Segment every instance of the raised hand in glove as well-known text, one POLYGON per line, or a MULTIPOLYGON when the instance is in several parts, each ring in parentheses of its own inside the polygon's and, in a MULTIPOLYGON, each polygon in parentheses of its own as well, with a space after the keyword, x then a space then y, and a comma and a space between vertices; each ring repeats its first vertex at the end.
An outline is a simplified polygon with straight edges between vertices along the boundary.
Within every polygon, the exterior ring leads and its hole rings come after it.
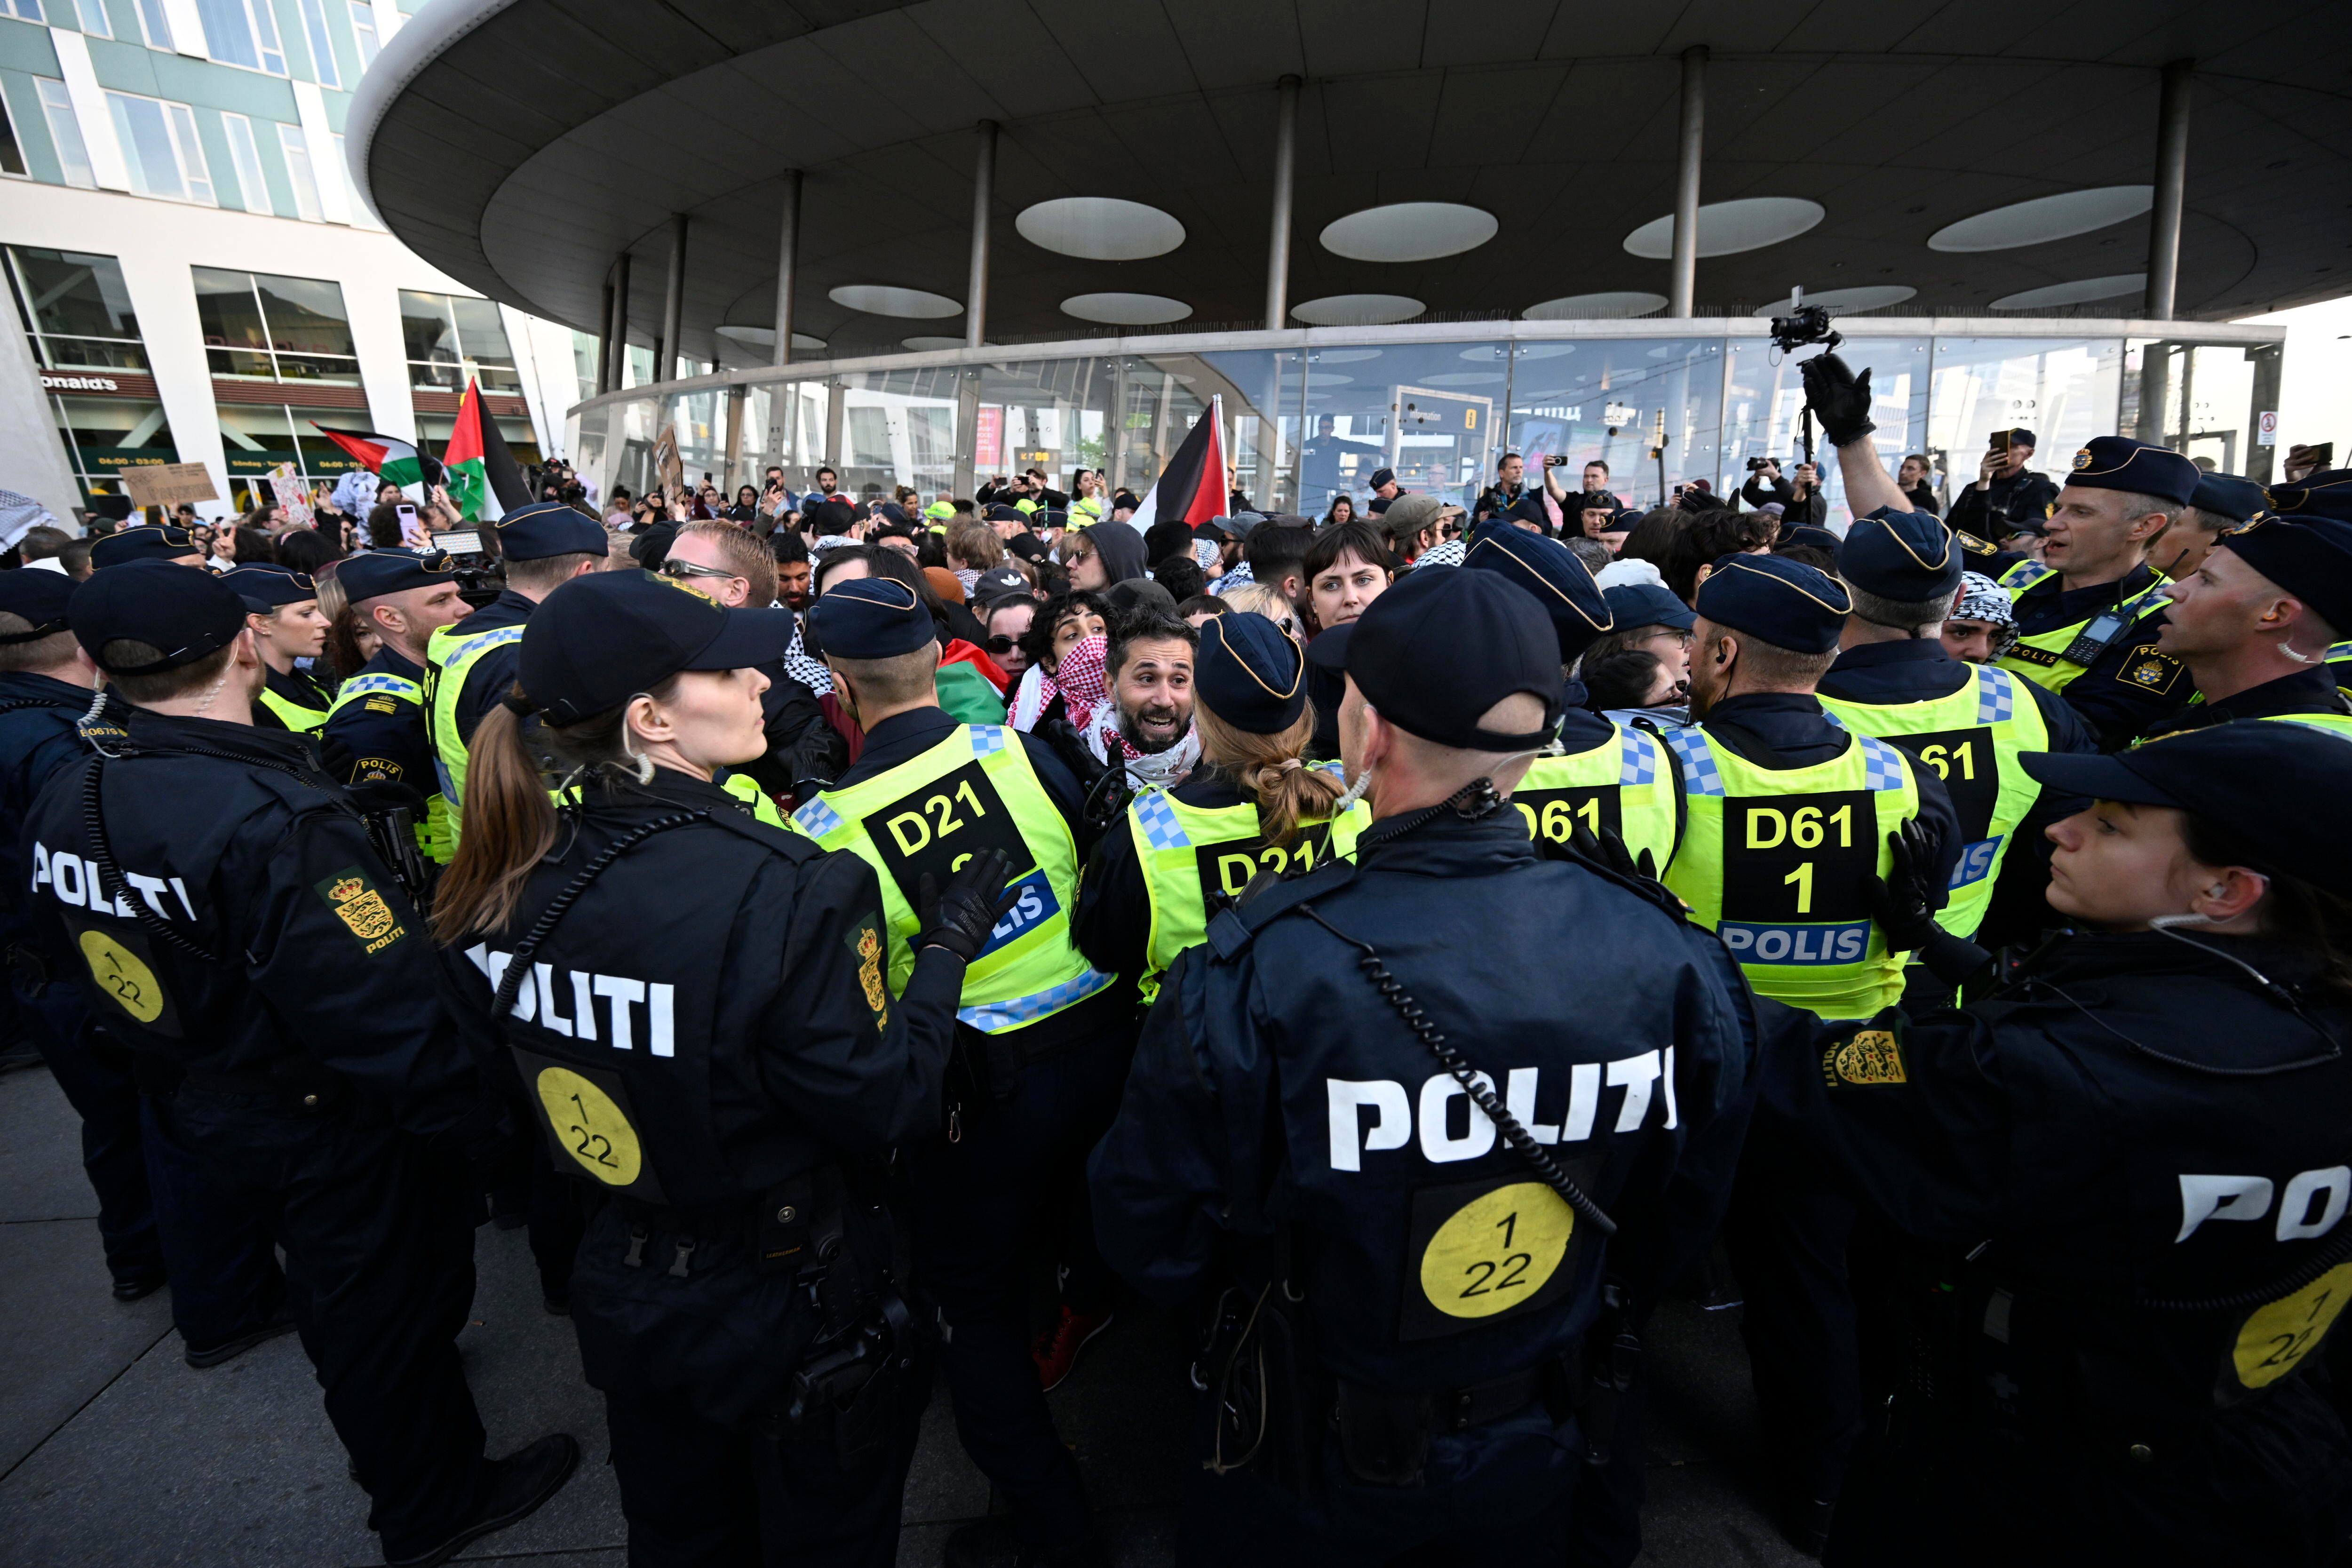
POLYGON ((1948 891, 1935 879, 1933 846, 1927 830, 1915 817, 1888 837, 1890 864, 1887 877, 1866 876, 1862 883, 1864 901, 1885 937, 1890 952, 1913 952, 1937 979, 1956 986, 1989 961, 1989 954, 1974 944, 1942 929, 1934 917, 1947 900, 1948 891))
POLYGON ((915 943, 918 954, 931 946, 945 949, 969 963, 990 940, 997 921, 1017 896, 1017 889, 1005 887, 1012 862, 1001 849, 991 848, 977 853, 940 888, 928 872, 918 881, 919 905, 922 924, 915 943))
POLYGON ((1578 820, 1572 831, 1571 844, 1577 850, 1612 872, 1626 878, 1646 881, 1657 881, 1657 875, 1654 855, 1645 847, 1635 856, 1616 830, 1603 826, 1597 837, 1584 822, 1578 820))
POLYGON ((1863 440, 1876 428, 1871 417, 1870 370, 1864 369, 1858 377, 1835 353, 1829 353, 1800 363, 1800 373, 1810 406, 1832 447, 1843 447, 1863 440))

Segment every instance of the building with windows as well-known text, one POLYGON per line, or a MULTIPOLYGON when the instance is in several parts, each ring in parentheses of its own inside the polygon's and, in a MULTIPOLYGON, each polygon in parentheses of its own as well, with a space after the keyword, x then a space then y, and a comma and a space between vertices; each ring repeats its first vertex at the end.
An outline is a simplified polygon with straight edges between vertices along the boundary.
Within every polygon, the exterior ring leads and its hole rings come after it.
POLYGON ((346 120, 352 173, 394 232, 478 294, 598 332, 602 370, 566 446, 605 481, 642 484, 659 433, 673 427, 688 469, 740 479, 776 462, 801 486, 823 461, 856 491, 952 490, 1015 467, 1093 468, 1140 488, 1219 396, 1241 490, 1259 507, 1315 512, 1388 466, 1411 488, 1472 498, 1505 450, 1610 462, 1618 493, 1645 504, 1693 479, 1728 490, 1754 457, 1796 455, 1801 388, 1768 331, 1795 287, 1838 311, 1849 357, 1873 367, 1883 451, 1929 455, 1948 485, 1971 481, 1991 428, 2035 427, 2042 468, 2062 472, 2083 437, 2123 430, 2258 478, 2269 474, 2284 330, 2238 319, 2343 293, 2345 225, 2324 199, 2352 170, 2330 132, 2352 9, 2302 0, 2259 13, 2215 0, 2158 8, 2098 0, 1987 28, 1980 6, 1915 0, 1807 14, 1717 0, 1600 7, 1530 0, 1014 6, 999 0, 887 0, 832 9, 712 0, 683 11, 613 0, 438 0, 384 47, 346 120))
POLYGON ((447 438, 467 378, 474 377, 519 460, 560 453, 563 409, 595 390, 593 339, 481 295, 423 259, 382 226, 346 176, 342 134, 354 89, 422 0, 0 0, 0 261, 23 348, 0 353, 0 381, 22 382, 0 410, 42 408, 46 422, 8 417, 0 437, 0 487, 34 494, 60 516, 119 492, 128 466, 204 462, 223 499, 202 511, 221 515, 246 502, 255 481, 283 463, 312 481, 331 482, 351 462, 317 427, 378 431, 436 447, 447 438))

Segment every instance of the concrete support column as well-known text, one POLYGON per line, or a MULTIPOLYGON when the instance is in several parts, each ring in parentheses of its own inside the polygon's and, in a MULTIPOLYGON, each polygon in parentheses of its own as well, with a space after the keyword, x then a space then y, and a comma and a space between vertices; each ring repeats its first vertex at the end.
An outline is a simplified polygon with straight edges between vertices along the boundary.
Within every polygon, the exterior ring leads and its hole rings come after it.
POLYGON ((613 319, 614 312, 614 286, 613 273, 609 268, 602 294, 602 305, 599 321, 598 345, 594 384, 595 391, 600 395, 609 389, 609 380, 614 361, 613 319))
POLYGON ((1677 181, 1674 218, 1668 317, 1688 319, 1695 310, 1697 224, 1704 139, 1704 78, 1708 51, 1705 46, 1695 46, 1683 51, 1677 159, 1677 181))
POLYGON ((606 392, 621 390, 625 382, 627 362, 631 279, 631 255, 625 249, 616 259, 614 266, 614 287, 608 331, 613 345, 608 382, 600 389, 606 392))
POLYGON ((2163 66, 2153 210, 2149 243, 2144 315, 2150 320, 2171 320, 2176 315, 2176 292, 2189 149, 2189 122, 2195 64, 2194 59, 2178 59, 2163 66))
POLYGON ((982 121, 978 127, 978 144, 973 188, 970 264, 966 294, 967 347, 977 348, 984 344, 990 267, 991 213, 1000 126, 992 121, 982 121))
POLYGON ((688 219, 685 214, 675 214, 671 219, 669 253, 661 342, 656 355, 656 380, 675 380, 681 353, 684 272, 686 257, 688 219))
POLYGON ((1297 104, 1302 82, 1297 75, 1285 75, 1278 83, 1277 120, 1272 173, 1272 198, 1265 292, 1265 330, 1281 331, 1287 326, 1287 290, 1294 216, 1297 104))
POLYGON ((776 284, 775 334, 772 363, 780 367, 790 363, 796 282, 798 237, 803 186, 803 172, 796 169, 786 171, 780 226, 780 257, 776 284))

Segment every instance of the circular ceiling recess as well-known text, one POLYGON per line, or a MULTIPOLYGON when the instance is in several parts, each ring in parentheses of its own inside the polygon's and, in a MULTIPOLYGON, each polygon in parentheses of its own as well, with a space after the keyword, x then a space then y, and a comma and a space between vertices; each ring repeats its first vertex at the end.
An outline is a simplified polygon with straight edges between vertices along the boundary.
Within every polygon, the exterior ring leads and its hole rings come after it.
POLYGON ((1069 297, 1059 305, 1064 313, 1085 321, 1121 325, 1155 325, 1181 321, 1192 314, 1192 307, 1184 301, 1158 295, 1121 292, 1099 292, 1069 297))
MULTIPOLYGON (((745 325, 721 325, 714 329, 718 335, 743 345, 772 349, 776 335, 773 328, 745 325)), ((823 350, 826 345, 824 342, 803 333, 796 332, 793 336, 793 347, 796 350, 823 350)))
POLYGON ((1015 219, 1016 231, 1032 244, 1056 254, 1083 259, 1118 261, 1143 259, 1166 254, 1182 246, 1187 233, 1180 221, 1169 213, 1146 205, 1111 197, 1082 196, 1043 201, 1022 211, 1015 219))
POLYGON ((961 349, 967 346, 965 339, 959 337, 918 335, 901 340, 901 347, 911 352, 928 352, 961 349))
POLYGON ((904 319, 938 319, 961 314, 963 306, 951 299, 921 290, 885 285, 845 285, 830 289, 827 296, 833 302, 855 311, 904 319))
MULTIPOLYGON (((1865 286, 1805 294, 1804 304, 1822 306, 1833 311, 1844 313, 1866 312, 1901 303, 1916 297, 1917 289, 1902 286, 1865 286)), ((1765 318, 1784 314, 1793 308, 1796 302, 1793 295, 1753 310, 1751 316, 1765 318)))
POLYGON ((1664 308, 1669 303, 1666 296, 1639 291, 1605 291, 1559 298, 1529 307, 1521 314, 1526 321, 1546 321, 1630 319, 1646 315, 1664 308))
POLYGON ((2084 234, 2147 213, 2153 205, 2153 185, 2136 184, 2099 187, 2041 197, 1996 208, 1945 226, 1930 236, 1927 244, 1934 251, 1969 253, 2011 249, 2084 234))
POLYGON ((1327 251, 1349 259, 1381 263, 1406 263, 1424 261, 1464 253, 1488 243, 1499 230, 1496 218, 1483 209, 1453 203, 1414 202, 1388 205, 1362 210, 1330 223, 1322 229, 1318 241, 1327 251))
MULTIPOLYGON (((1827 213, 1822 205, 1808 199, 1789 197, 1753 197, 1700 205, 1697 216, 1697 257, 1711 258, 1759 249, 1797 237, 1821 224, 1827 213)), ((1672 254, 1674 220, 1671 213, 1639 226, 1625 237, 1622 248, 1634 256, 1653 259, 1669 259, 1672 254)))
POLYGON ((1380 325, 1404 321, 1421 314, 1426 308, 1422 300, 1408 297, 1384 294, 1347 294, 1323 297, 1294 305, 1289 312, 1294 319, 1311 326, 1380 325))
POLYGON ((2141 294, 2145 291, 2147 275, 2143 271, 2060 283, 2018 292, 1990 301, 1988 308, 1999 310, 2034 310, 2077 304, 2141 294))

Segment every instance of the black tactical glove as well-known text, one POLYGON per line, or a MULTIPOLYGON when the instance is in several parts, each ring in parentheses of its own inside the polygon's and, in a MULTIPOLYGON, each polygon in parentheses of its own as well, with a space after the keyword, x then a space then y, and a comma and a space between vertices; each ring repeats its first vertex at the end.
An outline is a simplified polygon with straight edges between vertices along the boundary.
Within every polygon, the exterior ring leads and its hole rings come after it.
POLYGON ((344 741, 321 730, 312 734, 321 768, 331 779, 340 784, 350 782, 357 761, 356 755, 344 741))
POLYGON ((1989 962, 1989 954, 1974 944, 1944 930, 1933 917, 1948 900, 1948 890, 1935 883, 1930 841, 1926 828, 1915 818, 1889 836, 1890 865, 1886 879, 1868 875, 1863 882, 1864 898, 1891 952, 1912 952, 1937 980, 1955 987, 1989 962))
POLYGON ((1831 352, 1800 363, 1800 373, 1810 406, 1832 447, 1843 447, 1862 440, 1876 429, 1871 416, 1870 370, 1864 369, 1857 377, 1837 354, 1831 352))
POLYGON ((1658 880, 1652 851, 1644 847, 1636 858, 1617 831, 1604 826, 1596 837, 1590 827, 1579 819, 1573 829, 1571 842, 1574 847, 1592 860, 1623 878, 1652 882, 1658 880))
POLYGON ((968 963, 990 940, 997 921, 1018 894, 1005 884, 1012 862, 1002 850, 992 848, 976 853, 940 889, 930 873, 922 874, 918 886, 921 928, 915 943, 918 953, 932 946, 946 949, 968 963))

